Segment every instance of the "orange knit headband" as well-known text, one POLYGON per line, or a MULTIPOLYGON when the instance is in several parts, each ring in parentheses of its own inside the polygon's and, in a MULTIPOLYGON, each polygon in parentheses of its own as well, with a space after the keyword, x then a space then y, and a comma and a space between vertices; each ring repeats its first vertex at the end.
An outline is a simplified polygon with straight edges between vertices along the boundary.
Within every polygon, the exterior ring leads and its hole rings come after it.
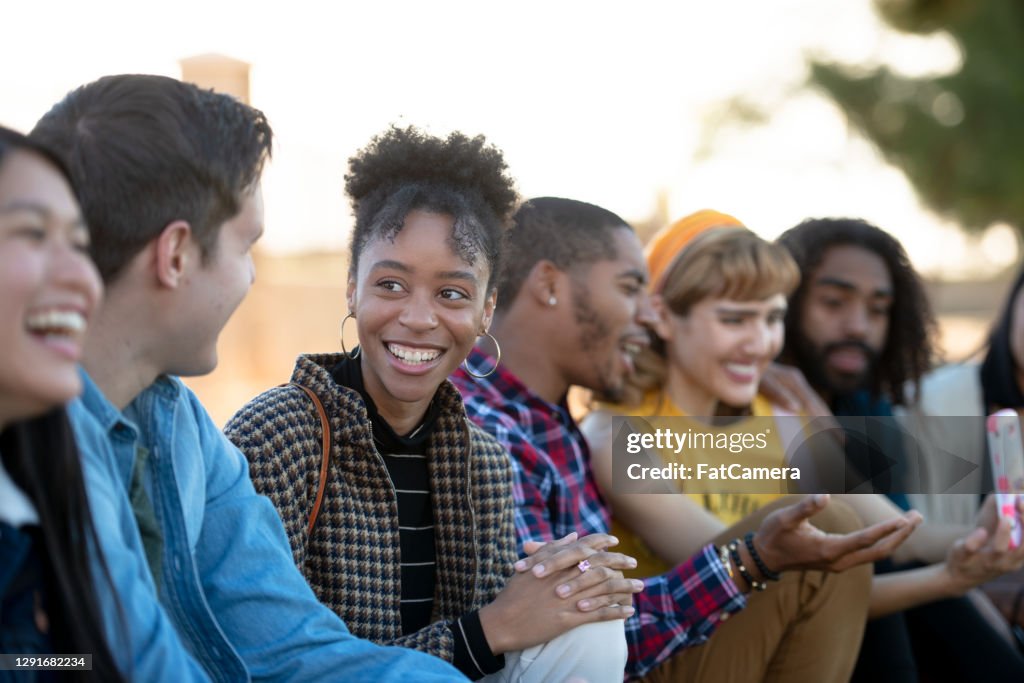
POLYGON ((730 215, 711 210, 702 210, 689 215, 658 231, 648 244, 645 250, 652 291, 658 292, 663 288, 663 279, 689 242, 708 229, 722 227, 745 227, 739 220, 730 215))

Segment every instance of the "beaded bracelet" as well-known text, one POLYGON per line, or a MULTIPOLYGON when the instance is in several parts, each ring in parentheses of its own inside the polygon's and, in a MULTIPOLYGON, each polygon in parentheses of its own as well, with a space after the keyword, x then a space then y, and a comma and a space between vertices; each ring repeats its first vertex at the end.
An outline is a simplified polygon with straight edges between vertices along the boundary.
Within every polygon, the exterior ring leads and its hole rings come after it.
POLYGON ((765 579, 772 581, 779 581, 781 577, 780 573, 770 570, 763 561, 758 553, 754 544, 754 532, 748 532, 744 537, 744 542, 755 564, 765 579))
POLYGON ((738 538, 729 542, 727 546, 730 556, 738 571, 741 577, 750 585, 753 590, 764 591, 768 584, 755 580, 743 563, 739 553, 739 547, 740 539, 738 538))

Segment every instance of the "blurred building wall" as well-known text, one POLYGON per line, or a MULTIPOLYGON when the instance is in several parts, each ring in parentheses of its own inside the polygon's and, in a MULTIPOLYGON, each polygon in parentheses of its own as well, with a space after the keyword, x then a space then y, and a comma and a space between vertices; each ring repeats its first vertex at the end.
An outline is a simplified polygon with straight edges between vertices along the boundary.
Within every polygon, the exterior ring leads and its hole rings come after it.
MULTIPOLYGON (((216 422, 221 425, 248 400, 270 387, 287 382, 298 353, 339 351, 339 324, 346 313, 345 286, 348 259, 344 254, 328 253, 273 257, 261 252, 256 246, 257 282, 220 337, 218 369, 205 377, 185 379, 206 405, 216 422)), ((960 361, 979 349, 1013 276, 1011 272, 989 281, 947 283, 928 282, 928 291, 940 321, 940 346, 945 360, 960 361)), ((223 55, 206 54, 181 59, 182 79, 250 102, 250 64, 223 55)), ((633 222, 644 241, 669 220, 668 195, 660 192, 655 209, 647 219, 633 222)), ((346 345, 350 348, 356 344, 355 325, 350 322, 346 330, 346 345)))
POLYGON ((205 88, 232 95, 246 104, 250 104, 250 65, 243 61, 215 53, 209 53, 181 59, 179 63, 181 68, 181 80, 193 83, 205 88))
MULTIPOLYGON (((222 333, 218 347, 220 362, 213 374, 184 380, 195 390, 218 424, 222 425, 247 401, 268 388, 288 381, 298 354, 340 351, 339 326, 347 311, 345 300, 347 257, 336 252, 290 256, 257 255, 257 280, 250 293, 222 333)), ((1009 286, 1012 273, 998 279, 982 282, 944 283, 928 282, 928 290, 939 315, 941 347, 947 360, 962 360, 982 345, 991 322, 1009 286)), ((354 322, 349 321, 345 331, 347 349, 357 344, 354 322)))

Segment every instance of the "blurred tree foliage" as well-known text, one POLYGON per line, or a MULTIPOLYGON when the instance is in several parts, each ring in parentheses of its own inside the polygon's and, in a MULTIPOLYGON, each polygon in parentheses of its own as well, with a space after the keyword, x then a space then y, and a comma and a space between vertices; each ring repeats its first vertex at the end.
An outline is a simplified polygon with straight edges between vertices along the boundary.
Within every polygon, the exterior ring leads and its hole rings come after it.
POLYGON ((812 82, 821 87, 842 108, 854 126, 875 143, 888 161, 903 170, 925 202, 934 210, 970 230, 981 230, 996 222, 1006 222, 1024 235, 1024 0, 874 0, 877 8, 888 23, 902 31, 924 34, 940 30, 948 32, 958 43, 962 58, 962 69, 953 75, 925 78, 905 78, 884 67, 872 70, 843 65, 812 62, 812 82))

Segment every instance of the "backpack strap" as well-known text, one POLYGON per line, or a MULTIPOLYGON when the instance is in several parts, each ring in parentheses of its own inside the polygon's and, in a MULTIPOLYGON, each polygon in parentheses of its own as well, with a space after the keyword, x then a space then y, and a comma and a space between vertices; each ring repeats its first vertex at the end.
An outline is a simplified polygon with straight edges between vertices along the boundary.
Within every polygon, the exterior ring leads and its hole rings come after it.
POLYGON ((307 394, 313 403, 320 418, 322 435, 322 448, 318 487, 314 503, 308 519, 307 538, 312 534, 322 503, 328 476, 328 468, 332 444, 330 424, 324 407, 318 395, 311 388, 296 382, 291 382, 290 385, 297 387, 307 394))

